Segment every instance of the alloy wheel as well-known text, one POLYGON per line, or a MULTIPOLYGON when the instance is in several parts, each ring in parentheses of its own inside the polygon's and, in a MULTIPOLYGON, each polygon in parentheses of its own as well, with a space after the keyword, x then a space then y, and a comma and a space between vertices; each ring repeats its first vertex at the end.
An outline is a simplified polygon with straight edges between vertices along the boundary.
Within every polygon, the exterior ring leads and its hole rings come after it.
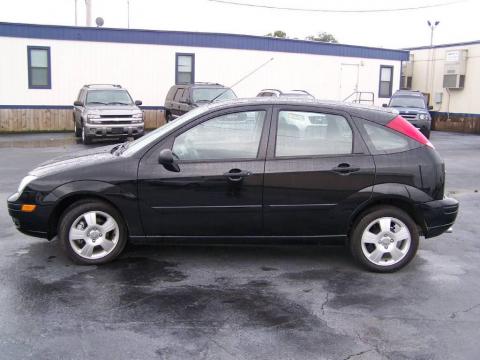
POLYGON ((111 253, 117 245, 119 240, 119 227, 113 216, 101 211, 89 211, 77 217, 70 227, 69 236, 69 241, 72 248, 78 255, 86 259, 99 259, 104 257, 111 253))
POLYGON ((382 217, 372 221, 364 230, 361 239, 361 248, 364 255, 371 263, 381 266, 388 266, 396 264, 402 260, 407 254, 411 245, 411 234, 407 226, 403 222, 396 218, 392 217, 382 217))

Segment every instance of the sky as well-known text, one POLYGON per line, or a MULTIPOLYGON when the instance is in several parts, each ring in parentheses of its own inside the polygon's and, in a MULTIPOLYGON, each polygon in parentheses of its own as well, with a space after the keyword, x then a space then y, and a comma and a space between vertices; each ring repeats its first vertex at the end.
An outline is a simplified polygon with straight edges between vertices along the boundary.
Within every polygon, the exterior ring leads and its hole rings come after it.
MULTIPOLYGON (((256 35, 263 35, 276 30, 284 30, 289 37, 303 39, 307 36, 326 31, 333 34, 340 43, 387 48, 400 48, 430 45, 430 31, 426 20, 441 21, 434 31, 434 44, 439 44, 480 40, 480 0, 468 0, 457 2, 453 0, 342 0, 331 1, 309 0, 233 0, 237 2, 261 5, 310 9, 351 10, 394 9, 455 2, 453 4, 420 10, 373 13, 327 13, 308 11, 292 11, 238 6, 204 0, 92 0, 93 19, 101 16, 105 21, 104 27, 126 28, 128 23, 127 10, 127 3, 130 3, 130 28, 164 30, 217 32, 256 35)), ((75 4, 77 1, 77 17, 79 26, 85 26, 85 0, 0 0, 0 22, 9 22, 66 25, 75 25, 75 4)))

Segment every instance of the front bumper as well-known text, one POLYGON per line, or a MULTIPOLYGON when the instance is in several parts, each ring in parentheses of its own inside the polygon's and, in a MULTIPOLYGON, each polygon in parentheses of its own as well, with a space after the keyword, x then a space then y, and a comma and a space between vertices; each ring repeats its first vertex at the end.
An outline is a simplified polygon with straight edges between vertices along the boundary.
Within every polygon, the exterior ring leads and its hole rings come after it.
POLYGON ((16 193, 11 195, 7 201, 8 212, 12 219, 14 224, 19 231, 27 235, 42 238, 50 239, 49 228, 48 229, 50 216, 53 210, 53 206, 47 205, 38 205, 34 211, 29 213, 21 211, 21 204, 18 200, 18 194, 16 193))
POLYGON ((116 124, 100 124, 102 123, 95 124, 89 123, 85 124, 86 130, 87 135, 94 137, 120 137, 125 136, 129 137, 136 136, 142 136, 144 133, 144 122, 140 123, 116 124))
POLYGON ((425 224, 425 229, 424 234, 425 238, 429 238, 441 235, 452 227, 456 219, 459 208, 459 202, 455 199, 446 197, 445 199, 423 203, 417 206, 417 209, 423 216, 425 224))

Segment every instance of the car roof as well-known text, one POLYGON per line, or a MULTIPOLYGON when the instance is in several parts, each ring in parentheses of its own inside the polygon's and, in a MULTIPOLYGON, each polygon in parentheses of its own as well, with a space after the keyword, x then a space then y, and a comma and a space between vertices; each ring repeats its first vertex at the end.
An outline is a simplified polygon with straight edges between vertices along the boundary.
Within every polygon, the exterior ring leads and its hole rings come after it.
POLYGON ((414 90, 397 90, 392 96, 392 97, 399 96, 412 96, 425 97, 425 96, 422 92, 414 90))
POLYGON ((82 87, 88 89, 105 89, 120 90, 124 90, 121 85, 117 84, 86 84, 82 87))
POLYGON ((370 120, 381 123, 385 123, 391 120, 398 115, 398 110, 390 108, 377 107, 372 105, 348 103, 340 101, 323 100, 306 97, 256 97, 254 98, 241 98, 219 101, 204 105, 210 109, 214 110, 238 106, 261 105, 296 105, 310 107, 315 107, 346 112, 353 116, 361 117, 370 120))

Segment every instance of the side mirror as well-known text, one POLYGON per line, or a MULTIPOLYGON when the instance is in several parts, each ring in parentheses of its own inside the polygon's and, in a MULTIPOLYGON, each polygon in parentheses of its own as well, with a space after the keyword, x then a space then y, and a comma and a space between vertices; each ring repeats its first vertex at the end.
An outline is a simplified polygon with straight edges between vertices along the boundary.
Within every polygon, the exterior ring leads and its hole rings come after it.
POLYGON ((180 99, 179 102, 183 104, 189 104, 189 101, 186 99, 180 99))
POLYGON ((388 106, 388 104, 384 103, 383 102, 382 107, 387 108, 388 106))
POLYGON ((142 101, 140 100, 136 100, 135 103, 136 106, 138 106, 142 105, 142 101))
POLYGON ((431 105, 429 105, 428 108, 428 110, 433 110, 433 106, 431 105))
POLYGON ((74 106, 76 106, 83 107, 84 105, 82 101, 80 101, 76 100, 75 102, 74 100, 74 106))
POLYGON ((178 164, 176 163, 173 152, 169 149, 164 149, 160 151, 158 161, 160 165, 161 163, 164 167, 166 169, 173 172, 180 172, 180 168, 178 164))

